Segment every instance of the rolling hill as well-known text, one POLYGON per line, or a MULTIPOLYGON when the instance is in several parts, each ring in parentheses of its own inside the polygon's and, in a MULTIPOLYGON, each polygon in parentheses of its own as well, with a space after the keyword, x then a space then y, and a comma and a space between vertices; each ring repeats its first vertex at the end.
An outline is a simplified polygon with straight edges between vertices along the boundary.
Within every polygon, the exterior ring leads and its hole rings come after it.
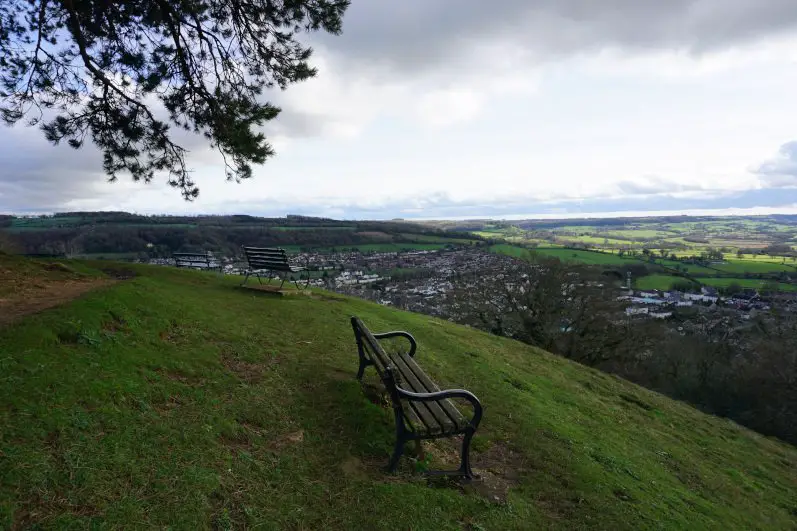
POLYGON ((426 316, 404 312, 325 292, 280 296, 237 287, 237 279, 160 267, 92 262, 40 262, 0 256, 0 311, 16 315, 0 326, 0 527, 246 529, 645 529, 649 528, 750 529, 794 529, 797 524, 797 449, 639 387, 528 346, 426 316), (375 331, 402 329, 412 332, 419 342, 418 362, 442 385, 473 390, 485 405, 485 416, 474 444, 474 468, 483 478, 471 484, 428 480, 417 471, 456 460, 456 446, 443 441, 426 445, 427 459, 404 459, 398 475, 383 471, 393 443, 392 413, 381 398, 372 372, 363 390, 355 380, 356 354, 348 317, 357 314, 375 331), (73 299, 46 310, 41 303, 65 285, 80 285, 73 299), (23 310, 31 300, 41 301, 28 316, 23 310))

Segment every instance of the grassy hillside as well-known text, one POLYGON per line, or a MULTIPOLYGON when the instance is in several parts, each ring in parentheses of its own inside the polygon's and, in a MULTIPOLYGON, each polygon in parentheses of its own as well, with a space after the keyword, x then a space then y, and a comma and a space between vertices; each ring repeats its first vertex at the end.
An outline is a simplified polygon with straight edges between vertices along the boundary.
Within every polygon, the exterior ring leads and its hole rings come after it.
MULTIPOLYGON (((238 288, 234 279, 165 268, 138 266, 135 278, 108 283, 62 306, 31 315, 0 331, 0 527, 89 528, 104 527, 217 529, 565 529, 726 528, 793 529, 797 523, 797 450, 640 388, 519 343, 441 321, 327 293, 279 297, 238 288), (474 445, 474 467, 485 479, 470 486, 427 481, 414 470, 426 465, 404 459, 401 473, 389 476, 383 469, 392 446, 392 414, 373 391, 373 373, 365 394, 355 379, 356 357, 348 316, 356 313, 375 330, 407 329, 419 340, 418 360, 442 385, 472 389, 485 404, 485 417, 474 445)), ((426 445, 433 467, 456 458, 455 446, 444 442, 426 445)), ((58 269, 26 265, 26 275, 40 275, 45 286, 58 269)), ((85 265, 67 264, 74 275, 100 275, 85 265)), ((24 266, 0 257, 0 273, 6 274, 24 266)))

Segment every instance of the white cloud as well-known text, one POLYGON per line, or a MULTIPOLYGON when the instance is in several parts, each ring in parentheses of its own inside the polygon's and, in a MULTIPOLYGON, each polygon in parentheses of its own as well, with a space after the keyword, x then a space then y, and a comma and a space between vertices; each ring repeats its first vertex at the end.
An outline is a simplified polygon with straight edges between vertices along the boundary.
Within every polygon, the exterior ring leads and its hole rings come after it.
POLYGON ((760 178, 762 186, 776 188, 797 186, 797 141, 793 141, 782 145, 777 155, 773 158, 765 162, 753 170, 760 178))
POLYGON ((312 212, 379 216, 393 210, 419 216, 427 212, 504 212, 545 203, 549 209, 573 209, 583 202, 625 200, 631 207, 645 201, 679 198, 685 203, 712 195, 733 203, 735 193, 794 182, 793 160, 783 154, 750 172, 746 169, 796 133, 788 117, 797 114, 797 102, 790 93, 797 84, 797 41, 786 34, 797 24, 797 4, 790 0, 674 0, 667 2, 648 0, 508 0, 504 2, 411 0, 403 2, 354 2, 341 37, 315 39, 318 78, 268 95, 284 112, 266 128, 278 156, 255 170, 255 178, 239 185, 225 182, 218 154, 191 140, 190 166, 202 191, 198 202, 188 204, 162 182, 105 184, 95 152, 48 147, 36 131, 0 130, 0 210, 104 208, 155 211, 218 212, 225 211, 312 212))

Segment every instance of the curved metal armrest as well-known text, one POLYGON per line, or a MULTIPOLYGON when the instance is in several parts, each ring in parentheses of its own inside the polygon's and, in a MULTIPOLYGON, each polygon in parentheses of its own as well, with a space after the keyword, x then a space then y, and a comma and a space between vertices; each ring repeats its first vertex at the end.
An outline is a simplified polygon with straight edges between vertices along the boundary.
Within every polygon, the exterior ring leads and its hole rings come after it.
POLYGON ((415 353, 417 349, 417 343, 413 336, 409 333, 404 331, 392 331, 388 332, 379 334, 373 334, 373 337, 378 340, 382 339, 386 339, 396 337, 403 337, 407 339, 410 343, 410 349, 408 353, 409 357, 414 357, 415 353))
POLYGON ((469 401, 474 410, 474 414, 470 421, 471 425, 475 430, 478 426, 482 417, 483 408, 478 398, 472 393, 463 389, 455 389, 440 391, 432 393, 416 393, 397 387, 396 389, 400 397, 413 401, 427 402, 453 398, 459 398, 469 401))

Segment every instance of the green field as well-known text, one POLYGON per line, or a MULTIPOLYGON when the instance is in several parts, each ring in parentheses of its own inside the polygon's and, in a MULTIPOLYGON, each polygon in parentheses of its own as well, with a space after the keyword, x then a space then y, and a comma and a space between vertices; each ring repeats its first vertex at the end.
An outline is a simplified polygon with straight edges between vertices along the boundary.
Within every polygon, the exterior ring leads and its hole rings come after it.
POLYGON ((693 275, 717 275, 718 271, 708 267, 671 260, 665 259, 656 259, 655 263, 672 269, 679 269, 693 275))
POLYGON ((566 248, 538 248, 534 250, 541 255, 557 258, 564 262, 577 262, 592 265, 626 265, 635 261, 634 259, 621 257, 613 254, 593 251, 581 250, 566 248))
POLYGON ((624 240, 595 236, 576 236, 560 235, 560 240, 576 243, 583 243, 593 245, 603 245, 630 246, 634 243, 628 240, 624 240))
MULTIPOLYGON (((766 280, 738 278, 701 278, 700 281, 705 285, 717 287, 727 287, 734 283, 746 288, 762 288, 769 282, 766 280)), ((779 283, 777 288, 781 291, 797 291, 797 285, 783 283, 779 283)))
POLYGON ((397 236, 399 239, 410 242, 431 243, 454 244, 469 245, 478 243, 478 240, 473 239, 450 237, 440 236, 409 233, 402 233, 397 236))
MULTIPOLYGON (((63 529, 137 528, 206 529, 502 529, 794 529, 797 524, 797 449, 639 387, 516 342, 439 320, 329 293, 278 297, 236 287, 237 279, 167 268, 120 264, 137 277, 104 288, 0 330, 0 402, 0 527, 63 529), (383 469, 393 443, 393 413, 383 400, 369 400, 354 378, 357 357, 348 318, 357 314, 375 330, 409 329, 419 341, 418 361, 441 386, 472 389, 485 405, 485 417, 473 446, 474 466, 483 479, 471 485, 427 480, 418 473, 427 463, 404 458, 399 474, 389 475, 383 469)), ((0 257, 5 274, 37 279, 37 286, 60 281, 71 266, 50 268, 0 257)), ((425 444, 430 467, 446 466, 456 459, 456 447, 445 441, 425 444)), ((374 371, 368 371, 366 390, 375 389, 374 371)))
POLYGON ((713 268, 723 272, 738 274, 749 273, 761 273, 759 274, 786 272, 793 273, 797 272, 797 270, 794 265, 787 265, 794 262, 788 262, 784 264, 761 261, 745 260, 727 260, 725 263, 712 265, 713 268))
POLYGON ((493 253, 506 255, 518 258, 522 258, 528 256, 530 252, 530 250, 526 248, 518 246, 507 244, 497 244, 489 247, 489 251, 493 253))
MULTIPOLYGON (((607 229, 606 234, 616 237, 618 236, 626 238, 630 240, 637 239, 659 239, 673 236, 672 232, 648 229, 625 229, 619 230, 607 229)), ((599 236, 601 234, 595 234, 599 236)))
POLYGON ((665 291, 669 290, 674 283, 679 282, 688 282, 688 279, 671 275, 648 275, 634 280, 634 287, 641 290, 658 290, 665 291))
POLYGON ((355 226, 336 226, 325 225, 321 226, 273 226, 267 227, 271 230, 280 231, 315 231, 319 230, 328 231, 353 231, 358 228, 355 226))
MULTIPOLYGON (((772 265, 747 265, 747 261, 781 263, 782 257, 763 255, 746 255, 744 264, 737 259, 736 250, 743 248, 763 248, 775 242, 784 240, 797 241, 797 218, 792 224, 781 222, 781 218, 771 217, 750 218, 728 217, 676 221, 665 219, 646 221, 636 220, 623 224, 586 223, 580 224, 573 220, 561 223, 526 221, 518 223, 523 229, 502 227, 491 233, 494 238, 502 237, 508 241, 522 245, 534 242, 541 247, 547 247, 554 243, 565 243, 570 246, 587 246, 593 250, 615 252, 621 249, 639 251, 646 248, 658 254, 661 246, 667 247, 666 252, 681 257, 699 255, 713 248, 727 247, 734 252, 726 253, 734 262, 720 266, 721 271, 715 271, 713 267, 691 266, 681 264, 662 262, 667 267, 686 268, 692 275, 709 276, 724 273, 741 275, 786 272, 793 272, 789 268, 772 265), (706 242, 691 242, 688 238, 702 239, 706 242)), ((790 262, 797 273, 797 261, 787 258, 787 266, 790 262)), ((594 260, 585 259, 590 263, 594 260)))
POLYGON ((437 243, 375 243, 373 244, 364 244, 349 246, 339 246, 338 249, 348 249, 355 248, 364 253, 369 252, 393 252, 419 250, 439 250, 445 248, 447 244, 437 243))
MULTIPOLYGON (((670 289, 673 284, 677 282, 681 283, 687 281, 685 278, 671 275, 663 275, 655 274, 639 278, 634 280, 634 285, 637 289, 646 290, 658 290, 665 291, 670 289)), ((767 280, 738 278, 698 278, 699 282, 704 285, 716 287, 727 287, 733 284, 737 284, 745 288, 752 288, 759 289, 763 287, 767 284, 767 280)), ((797 291, 797 285, 783 283, 779 283, 778 288, 782 291, 797 291)))

